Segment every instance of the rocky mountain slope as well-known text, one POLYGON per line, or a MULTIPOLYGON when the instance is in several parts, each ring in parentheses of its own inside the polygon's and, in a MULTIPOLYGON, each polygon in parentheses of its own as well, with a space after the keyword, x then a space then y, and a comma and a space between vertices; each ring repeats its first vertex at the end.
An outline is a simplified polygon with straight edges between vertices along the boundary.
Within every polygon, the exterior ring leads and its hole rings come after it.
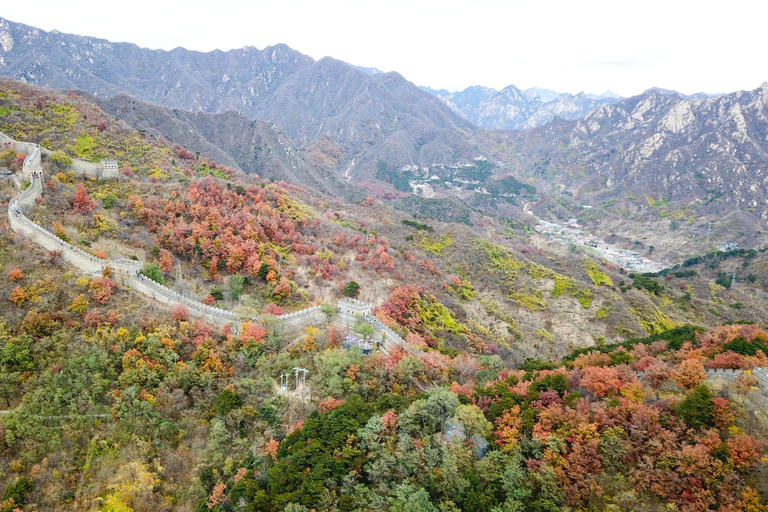
MULTIPOLYGON (((687 97, 658 89, 598 110, 579 121, 558 120, 528 132, 482 131, 479 137, 490 160, 474 160, 462 165, 399 166, 387 163, 358 181, 381 199, 393 199, 389 192, 377 193, 369 184, 375 179, 395 188, 402 198, 395 203, 400 209, 420 215, 469 223, 473 210, 520 220, 523 203, 549 196, 554 199, 536 208, 537 215, 564 220, 576 216, 589 231, 644 252, 656 249, 658 257, 674 263, 714 247, 705 240, 710 220, 714 222, 710 243, 736 242, 750 248, 765 243, 764 223, 766 190, 762 184, 764 168, 764 89, 705 99, 687 97)), ((294 162, 279 166, 263 166, 264 151, 258 152, 259 144, 243 143, 246 125, 256 125, 242 116, 169 111, 161 116, 154 112, 163 108, 150 105, 125 107, 126 98, 118 96, 110 100, 95 100, 107 111, 140 128, 157 130, 158 135, 201 152, 207 148, 193 141, 192 134, 223 150, 240 168, 260 174, 271 168, 275 178, 309 185, 319 190, 339 190, 332 173, 324 172, 342 152, 330 136, 299 154, 293 148, 294 162), (173 129, 157 120, 167 116, 185 121, 173 129)), ((271 146, 278 149, 294 147, 284 140, 271 146)))
POLYGON ((537 88, 532 88, 522 91, 512 84, 499 91, 487 87, 473 86, 457 92, 422 88, 438 97, 475 124, 490 129, 503 129, 524 130, 543 125, 556 117, 567 119, 577 119, 601 106, 614 103, 622 98, 610 93, 598 96, 584 93, 574 95, 537 88))
POLYGON ((282 44, 260 50, 250 47, 230 51, 196 52, 178 48, 171 51, 149 50, 131 44, 45 31, 0 18, 0 75, 58 89, 81 89, 103 97, 126 93, 146 101, 166 106, 210 113, 236 110, 248 118, 272 122, 301 146, 315 147, 323 153, 328 136, 341 150, 332 162, 337 169, 352 167, 352 174, 366 165, 374 166, 380 158, 399 165, 418 163, 446 163, 478 156, 473 125, 432 95, 420 90, 397 73, 369 74, 330 57, 316 61, 282 44))
POLYGON ((655 89, 612 105, 606 105, 577 121, 556 120, 538 129, 527 132, 497 133, 493 143, 501 167, 531 181, 558 201, 549 203, 567 205, 570 210, 560 215, 580 215, 604 226, 621 225, 624 230, 642 231, 646 227, 655 231, 660 244, 664 236, 703 241, 709 221, 714 221, 713 238, 750 244, 765 243, 768 193, 768 83, 759 88, 706 99, 686 98, 655 89), (592 206, 591 212, 585 211, 581 205, 592 206))
MULTIPOLYGON (((560 354, 574 346, 590 345, 600 336, 610 340, 655 331, 690 321, 711 326, 725 320, 763 318, 765 305, 761 291, 768 283, 747 279, 750 272, 762 276, 763 252, 743 265, 737 256, 723 262, 720 270, 736 273, 739 286, 718 293, 718 300, 742 305, 741 309, 714 310, 709 282, 722 276, 700 268, 701 279, 687 278, 685 291, 673 280, 660 296, 625 284, 616 266, 595 264, 562 246, 537 241, 526 225, 497 223, 473 215, 470 226, 448 224, 447 212, 437 221, 416 220, 373 200, 333 202, 326 196, 247 175, 154 136, 149 129, 143 136, 122 120, 116 121, 78 95, 61 95, 7 81, 0 81, 0 129, 17 140, 38 141, 50 149, 63 152, 53 161, 44 163, 51 180, 32 220, 67 236, 80 246, 107 251, 111 257, 129 257, 143 251, 138 259, 164 264, 166 284, 200 299, 217 283, 228 287, 227 273, 261 271, 261 267, 243 255, 254 256, 285 273, 292 295, 286 306, 302 307, 338 292, 339 285, 354 280, 365 285, 360 296, 378 306, 394 287, 419 284, 436 296, 466 328, 456 328, 451 343, 463 343, 459 334, 476 330, 475 338, 498 344, 505 357, 520 359, 531 354, 560 354), (121 182, 86 182, 88 195, 101 201, 97 220, 91 215, 58 229, 78 185, 65 171, 67 156, 95 160, 114 157, 122 169, 121 182), (241 188, 257 196, 283 189, 268 216, 258 208, 241 213, 241 188), (245 239, 253 232, 273 236, 256 253, 245 239), (167 250, 181 263, 182 271, 157 254, 154 245, 167 250), (190 206, 202 200, 208 205, 204 210, 190 206), (253 229, 244 216, 256 215, 253 229)), ((245 288, 260 308, 267 305, 262 280, 245 288)), ((234 310, 247 304, 234 295, 224 295, 227 307, 234 310)), ((179 126, 196 127, 194 116, 179 112, 179 126)), ((11 150, 0 164, 12 167, 17 155, 11 150)), ((280 160, 264 159, 264 166, 280 165, 280 160)))
POLYGON ((157 51, 90 38, 43 31, 4 20, 0 22, 0 74, 29 82, 90 91, 102 108, 135 126, 251 172, 306 185, 334 196, 340 188, 335 176, 367 188, 366 195, 396 201, 396 207, 413 214, 471 224, 484 212, 519 220, 523 205, 548 195, 555 200, 541 203, 536 212, 563 219, 577 217, 597 235, 674 258, 705 252, 710 241, 734 241, 750 247, 765 243, 765 136, 765 88, 716 97, 686 96, 659 88, 614 104, 615 98, 561 95, 549 102, 551 91, 471 88, 452 98, 453 107, 470 113, 466 116, 482 124, 503 126, 512 121, 532 126, 558 116, 540 127, 522 132, 481 130, 430 93, 421 90, 396 73, 370 74, 328 57, 317 62, 282 45, 260 50, 249 48, 224 52, 157 51), (191 111, 153 111, 153 107, 118 95, 122 92, 174 108, 182 106, 191 111), (564 118, 594 107, 599 108, 573 121, 564 118), (710 221, 715 221, 712 237, 705 237, 710 221))
POLYGON ((104 110, 132 127, 154 136, 163 138, 184 146, 193 152, 206 154, 220 163, 268 178, 299 184, 333 196, 339 195, 345 187, 334 174, 316 165, 306 158, 290 139, 273 124, 260 121, 253 121, 233 111, 217 114, 171 109, 145 102, 123 94, 105 98, 83 95, 104 110))

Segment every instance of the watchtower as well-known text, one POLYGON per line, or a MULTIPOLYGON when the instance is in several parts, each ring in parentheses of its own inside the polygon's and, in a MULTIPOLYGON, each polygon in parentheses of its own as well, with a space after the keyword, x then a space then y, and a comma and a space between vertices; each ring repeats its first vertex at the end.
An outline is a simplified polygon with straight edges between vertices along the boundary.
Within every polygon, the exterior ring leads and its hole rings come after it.
POLYGON ((360 300, 352 298, 341 298, 338 302, 339 313, 354 317, 358 315, 371 314, 372 305, 370 303, 360 300))
POLYGON ((108 179, 117 178, 119 170, 117 161, 112 159, 109 159, 100 161, 101 169, 101 179, 108 179))

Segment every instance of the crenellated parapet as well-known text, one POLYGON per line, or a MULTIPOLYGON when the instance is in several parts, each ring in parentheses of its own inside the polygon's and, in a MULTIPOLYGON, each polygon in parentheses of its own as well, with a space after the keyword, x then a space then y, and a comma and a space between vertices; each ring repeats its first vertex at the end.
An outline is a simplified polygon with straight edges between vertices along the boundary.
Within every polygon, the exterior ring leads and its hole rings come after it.
MULTIPOLYGON (((730 382, 735 380, 746 372, 740 369, 705 369, 704 373, 707 379, 722 380, 730 382)), ((757 386, 760 390, 762 394, 768 397, 768 368, 757 367, 750 370, 751 374, 756 378, 757 386)), ((638 371, 635 374, 639 380, 643 378, 645 372, 641 371, 638 371)))
POLYGON ((96 179, 117 179, 119 175, 118 163, 114 160, 103 160, 100 162, 92 162, 80 159, 74 159, 70 168, 75 172, 76 175, 96 179))
POLYGON ((117 278, 121 283, 149 297, 171 306, 182 304, 188 308, 190 315, 204 319, 213 325, 229 325, 235 332, 239 332, 241 324, 236 314, 229 310, 206 304, 181 294, 143 275, 138 270, 133 273, 121 273, 117 278))
MULTIPOLYGON (((99 258, 65 241, 28 218, 25 214, 36 205, 43 192, 42 154, 51 152, 36 144, 15 141, 0 131, 0 144, 27 155, 23 165, 23 177, 29 180, 30 186, 23 190, 8 203, 8 215, 12 230, 48 250, 59 253, 62 259, 90 276, 102 276, 106 269, 110 269, 115 280, 123 285, 165 304, 172 306, 182 304, 188 308, 190 315, 201 318, 214 325, 229 325, 234 332, 239 332, 242 326, 238 315, 229 310, 209 305, 181 294, 141 274, 143 262, 126 258, 106 259, 99 258)), ((353 298, 341 298, 337 303, 337 313, 331 319, 318 305, 278 316, 278 327, 284 332, 290 332, 325 323, 331 320, 338 325, 353 328, 362 320, 373 327, 375 334, 373 341, 380 342, 383 350, 404 345, 406 341, 372 314, 372 304, 353 298)), ((117 161, 107 160, 97 163, 75 160, 71 166, 76 173, 86 177, 103 178, 117 177, 118 170, 117 161)), ((14 176, 17 185, 21 188, 21 182, 14 176)))
MULTIPOLYGON (((34 143, 18 141, 0 132, 0 149, 12 148, 18 153, 23 153, 27 155, 22 173, 23 179, 31 179, 30 170, 36 170, 42 171, 41 162, 44 155, 47 159, 53 152, 34 143)), ((119 166, 116 160, 112 159, 107 159, 100 162, 92 162, 81 159, 73 159, 71 168, 77 176, 98 179, 117 179, 119 176, 119 166)))
MULTIPOLYGON (((351 298, 342 298, 337 301, 337 311, 332 320, 335 324, 349 328, 354 328, 362 321, 371 325, 374 329, 375 334, 373 340, 381 343, 382 349, 387 350, 396 346, 404 346, 405 342, 396 332, 387 326, 372 314, 372 305, 367 302, 351 298)), ((284 332, 297 331, 312 325, 319 325, 328 322, 328 316, 320 310, 320 306, 315 306, 279 316, 284 332)))
POLYGON ((744 372, 742 370, 730 369, 709 369, 704 371, 707 376, 707 378, 718 379, 730 381, 734 380, 744 372))

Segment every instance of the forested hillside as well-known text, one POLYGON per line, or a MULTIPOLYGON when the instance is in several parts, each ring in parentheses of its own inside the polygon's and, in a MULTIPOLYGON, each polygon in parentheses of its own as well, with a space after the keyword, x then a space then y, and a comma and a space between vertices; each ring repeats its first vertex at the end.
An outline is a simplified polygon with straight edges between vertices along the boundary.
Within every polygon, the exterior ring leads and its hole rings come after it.
MULTIPOLYGON (((180 307, 168 308, 119 284, 111 273, 89 278, 9 229, 4 216, 0 245, 0 317, 0 475, 3 510, 396 510, 709 510, 765 510, 766 504, 764 432, 763 400, 749 369, 768 366, 768 332, 754 324, 767 317, 758 280, 747 277, 765 262, 764 252, 738 253, 718 261, 724 268, 740 265, 745 277, 728 289, 706 255, 672 274, 628 276, 615 267, 567 250, 531 245, 529 224, 495 221, 474 213, 458 225, 405 215, 371 198, 347 203, 242 171, 130 127, 110 117, 80 95, 57 93, 5 80, 0 83, 0 130, 17 140, 35 142, 54 152, 43 160, 44 192, 28 217, 94 256, 145 260, 144 275, 190 297, 233 310, 244 323, 240 332, 208 325, 180 307), (337 298, 355 294, 359 297, 374 304, 374 315, 406 339, 406 345, 368 354, 343 347, 345 336, 369 337, 364 322, 348 331, 333 323, 337 298), (71 169, 73 158, 118 160, 118 180, 79 179, 71 169), (329 322, 292 332, 280 328, 280 314, 320 303, 329 322), (743 369, 731 384, 705 377, 705 369, 743 369), (305 387, 293 375, 284 389, 279 378, 296 367, 309 370, 305 387)), ((25 156, 2 148, 0 166, 19 173, 25 156)), ((10 177, 0 180, 0 202, 7 204, 19 191, 10 177)))

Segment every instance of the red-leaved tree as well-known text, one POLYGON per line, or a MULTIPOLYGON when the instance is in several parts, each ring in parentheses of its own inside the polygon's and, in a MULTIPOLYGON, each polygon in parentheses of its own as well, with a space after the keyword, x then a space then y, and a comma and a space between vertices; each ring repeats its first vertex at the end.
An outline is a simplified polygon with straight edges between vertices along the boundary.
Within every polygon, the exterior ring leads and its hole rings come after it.
POLYGON ((89 285, 91 298, 101 304, 105 304, 110 299, 115 283, 111 280, 109 276, 104 276, 104 277, 92 280, 89 285))
POLYGON ((171 316, 174 321, 179 322, 188 320, 190 315, 188 307, 183 304, 176 304, 171 311, 171 316))
POLYGON ((76 213, 82 213, 86 214, 95 210, 96 206, 96 202, 88 197, 86 187, 82 184, 78 184, 77 186, 75 195, 73 196, 72 203, 73 208, 76 213))

